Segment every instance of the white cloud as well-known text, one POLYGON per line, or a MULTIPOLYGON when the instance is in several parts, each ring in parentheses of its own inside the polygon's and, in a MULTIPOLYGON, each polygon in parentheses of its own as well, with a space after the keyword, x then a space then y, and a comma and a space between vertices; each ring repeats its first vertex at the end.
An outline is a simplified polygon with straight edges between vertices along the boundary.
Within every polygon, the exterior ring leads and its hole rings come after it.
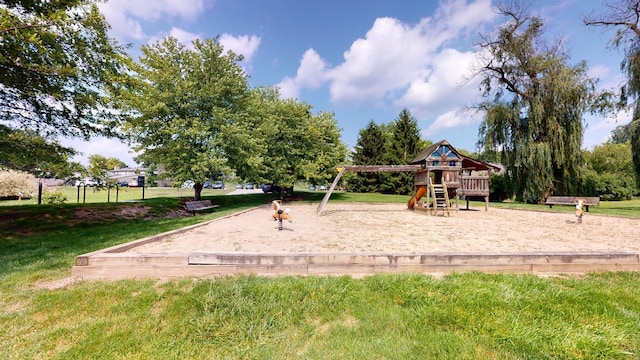
POLYGON ((434 14, 433 19, 438 19, 439 26, 437 26, 438 32, 447 34, 451 37, 457 37, 461 31, 471 31, 484 24, 493 20, 496 15, 492 8, 492 0, 486 0, 468 1, 466 0, 444 1, 434 14))
POLYGON ((189 32, 180 28, 172 27, 168 33, 161 33, 154 36, 148 38, 147 44, 154 44, 163 40, 168 37, 172 37, 178 40, 182 44, 188 48, 192 48, 193 46, 192 42, 197 39, 202 38, 201 34, 197 34, 189 32))
POLYGON ((594 65, 596 66, 592 66, 587 70, 587 74, 589 77, 596 78, 605 78, 609 76, 611 71, 611 70, 608 66, 602 65, 594 65))
MULTIPOLYGON (((237 54, 243 55, 244 59, 240 64, 246 72, 251 68, 253 59, 257 51, 261 41, 260 37, 254 35, 250 36, 246 35, 236 36, 224 33, 219 39, 220 44, 224 47, 225 50, 230 50, 237 54)), ((182 44, 189 48, 193 48, 193 42, 197 39, 202 39, 202 34, 192 33, 179 28, 173 27, 168 33, 162 34, 149 38, 148 44, 152 44, 158 42, 169 36, 177 39, 182 44)))
POLYGON ((318 55, 316 51, 312 49, 308 49, 304 54, 302 58, 295 78, 285 77, 276 87, 280 88, 280 93, 282 98, 298 98, 301 87, 312 88, 316 88, 322 85, 327 79, 327 63, 318 55))
POLYGON ((202 14, 207 5, 207 0, 192 0, 188 1, 178 0, 130 1, 132 0, 110 0, 106 2, 97 4, 112 28, 111 34, 119 40, 127 43, 130 39, 139 40, 147 39, 151 36, 145 34, 142 29, 141 21, 151 22, 155 22, 164 18, 172 18, 176 17, 186 20, 192 20, 202 14))
POLYGON ((470 52, 463 52, 453 49, 447 48, 432 57, 428 66, 431 70, 426 77, 416 79, 412 81, 403 97, 396 101, 397 106, 415 109, 415 116, 432 116, 445 110, 453 108, 462 104, 467 104, 477 97, 477 79, 467 82, 471 75, 471 68, 476 58, 476 53, 470 52))
POLYGON ((195 40, 201 38, 201 35, 199 34, 192 33, 185 30, 178 28, 174 27, 169 31, 169 36, 175 38, 181 43, 185 45, 189 45, 195 40))
MULTIPOLYGON (((307 60, 311 57, 309 51, 305 53, 295 77, 286 77, 278 84, 284 97, 297 97, 302 88, 315 88, 319 83, 328 81, 331 100, 336 103, 357 102, 367 102, 378 107, 387 107, 391 104, 396 107, 408 107, 417 118, 442 114, 430 129, 435 131, 471 121, 456 112, 462 103, 469 102, 477 93, 476 82, 462 85, 469 74, 470 67, 476 56, 469 50, 472 41, 465 38, 477 35, 477 29, 493 20, 496 15, 491 8, 492 0, 455 0, 443 2, 432 16, 424 18, 414 25, 410 25, 393 18, 378 18, 363 38, 356 39, 343 55, 344 61, 333 68, 327 68, 325 61, 315 63, 307 60), (455 50, 458 45, 463 50, 455 50)), ((314 58, 322 59, 313 51, 314 58)))
POLYGON ((376 20, 373 26, 367 33, 365 38, 355 40, 350 49, 344 53, 344 62, 332 70, 330 75, 332 82, 330 90, 332 101, 339 102, 379 99, 385 96, 388 92, 402 88, 414 79, 424 74, 429 53, 432 49, 429 42, 424 40, 422 30, 418 27, 412 28, 395 19, 389 18, 381 18, 376 20))
POLYGON ((479 118, 479 114, 473 112, 461 110, 455 110, 449 111, 438 116, 434 122, 426 129, 422 131, 422 135, 428 138, 435 134, 439 133, 441 131, 454 128, 468 126, 474 124, 479 118))
POLYGON ((246 70, 250 69, 255 55, 257 52, 262 39, 258 36, 254 35, 249 36, 247 35, 234 36, 226 33, 221 35, 219 39, 220 44, 227 50, 232 50, 234 53, 243 55, 244 59, 241 64, 246 70))

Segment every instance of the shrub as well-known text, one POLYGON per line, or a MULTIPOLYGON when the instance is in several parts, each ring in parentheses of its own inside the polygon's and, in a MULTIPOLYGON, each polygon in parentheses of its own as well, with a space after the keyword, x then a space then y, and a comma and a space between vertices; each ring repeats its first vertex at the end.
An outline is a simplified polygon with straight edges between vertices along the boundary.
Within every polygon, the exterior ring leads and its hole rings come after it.
POLYGON ((31 196, 37 193, 37 180, 33 175, 19 171, 9 170, 0 170, 0 198, 17 198, 20 193, 26 198, 31 196))
POLYGON ((634 178, 631 176, 619 173, 613 174, 604 173, 599 175, 595 178, 596 190, 602 200, 629 200, 633 197, 635 185, 634 178))
POLYGON ((55 191, 48 191, 44 192, 43 197, 43 202, 47 203, 48 204, 60 204, 65 202, 68 200, 66 196, 59 190, 55 191))
POLYGON ((498 174, 492 173, 490 179, 490 200, 500 202, 505 200, 510 199, 514 196, 515 192, 515 188, 514 184, 509 177, 505 174, 498 174))

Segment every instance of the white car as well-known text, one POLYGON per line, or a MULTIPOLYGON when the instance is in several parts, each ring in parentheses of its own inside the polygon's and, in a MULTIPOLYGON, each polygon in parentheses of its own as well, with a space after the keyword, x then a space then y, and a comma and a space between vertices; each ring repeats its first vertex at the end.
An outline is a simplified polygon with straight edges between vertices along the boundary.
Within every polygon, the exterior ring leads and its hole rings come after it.
POLYGON ((81 179, 77 180, 75 185, 76 187, 83 186, 87 186, 91 187, 98 186, 98 183, 91 178, 84 178, 86 179, 81 179))
POLYGON ((187 180, 180 186, 183 188, 193 188, 195 184, 195 182, 191 180, 187 180))

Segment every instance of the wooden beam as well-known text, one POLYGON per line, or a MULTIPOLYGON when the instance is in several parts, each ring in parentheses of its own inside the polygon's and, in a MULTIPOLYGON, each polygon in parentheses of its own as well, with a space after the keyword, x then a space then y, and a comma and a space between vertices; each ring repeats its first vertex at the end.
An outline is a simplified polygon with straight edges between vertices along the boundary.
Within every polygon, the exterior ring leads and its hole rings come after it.
POLYGON ((336 170, 340 169, 346 172, 397 172, 417 172, 423 168, 419 165, 348 165, 344 166, 340 166, 336 167, 336 170))
POLYGON ((330 197, 342 175, 345 170, 343 167, 338 173, 332 184, 323 198, 323 199, 317 209, 316 214, 317 215, 318 215, 322 212, 328 201, 330 197))

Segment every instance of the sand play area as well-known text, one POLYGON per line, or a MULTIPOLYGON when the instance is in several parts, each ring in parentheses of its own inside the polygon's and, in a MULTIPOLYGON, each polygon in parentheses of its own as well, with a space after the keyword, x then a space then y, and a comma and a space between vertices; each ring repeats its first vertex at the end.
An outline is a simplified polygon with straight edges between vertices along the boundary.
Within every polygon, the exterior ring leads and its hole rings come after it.
POLYGON ((289 208, 293 222, 283 222, 284 230, 278 230, 278 222, 271 219, 274 210, 268 205, 212 221, 187 231, 133 248, 127 251, 142 254, 165 253, 187 253, 198 251, 281 254, 294 253, 440 253, 444 252, 477 253, 566 252, 625 252, 640 252, 640 219, 633 219, 585 214, 582 224, 578 223, 574 213, 514 210, 491 208, 487 211, 481 208, 451 212, 451 216, 431 216, 424 212, 407 210, 405 204, 349 204, 329 202, 320 215, 316 215, 317 204, 290 203, 283 206, 289 208))

